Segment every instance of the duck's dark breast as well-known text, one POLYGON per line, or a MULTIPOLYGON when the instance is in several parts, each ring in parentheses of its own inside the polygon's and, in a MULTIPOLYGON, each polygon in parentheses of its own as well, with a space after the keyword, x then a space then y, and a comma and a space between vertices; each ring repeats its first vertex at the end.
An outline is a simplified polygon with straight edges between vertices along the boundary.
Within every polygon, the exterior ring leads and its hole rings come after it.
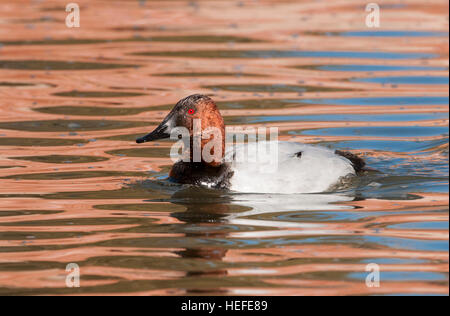
POLYGON ((204 185, 206 184, 216 188, 229 188, 230 184, 230 180, 233 174, 233 172, 228 164, 222 164, 216 167, 204 164, 200 162, 196 163, 180 161, 174 164, 169 174, 169 180, 183 184, 204 185))

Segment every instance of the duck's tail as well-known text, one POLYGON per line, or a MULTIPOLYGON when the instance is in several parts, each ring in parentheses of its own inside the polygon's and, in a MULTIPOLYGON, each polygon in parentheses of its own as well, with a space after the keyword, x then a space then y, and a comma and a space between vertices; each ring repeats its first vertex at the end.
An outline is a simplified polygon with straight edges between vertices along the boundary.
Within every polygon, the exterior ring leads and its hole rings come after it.
POLYGON ((346 151, 344 151, 336 150, 335 153, 349 160, 352 164, 354 169, 355 169, 356 173, 359 173, 365 171, 373 170, 373 169, 366 167, 366 163, 365 160, 350 152, 346 151))

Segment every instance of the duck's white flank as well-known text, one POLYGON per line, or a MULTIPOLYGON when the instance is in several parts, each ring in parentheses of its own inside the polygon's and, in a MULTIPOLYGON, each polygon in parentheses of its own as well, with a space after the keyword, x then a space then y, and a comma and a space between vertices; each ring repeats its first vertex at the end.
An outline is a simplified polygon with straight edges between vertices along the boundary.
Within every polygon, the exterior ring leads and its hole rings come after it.
POLYGON ((311 193, 324 192, 334 185, 338 183, 341 178, 350 175, 354 175, 355 171, 350 161, 327 148, 293 142, 259 142, 238 145, 233 149, 227 150, 226 159, 233 160, 232 165, 233 174, 230 189, 238 192, 259 193, 311 193), (243 152, 248 152, 247 158, 243 160, 235 159, 243 152), (263 150, 258 152, 256 148, 267 148, 267 152, 263 150), (276 149, 269 152, 269 148, 276 149))

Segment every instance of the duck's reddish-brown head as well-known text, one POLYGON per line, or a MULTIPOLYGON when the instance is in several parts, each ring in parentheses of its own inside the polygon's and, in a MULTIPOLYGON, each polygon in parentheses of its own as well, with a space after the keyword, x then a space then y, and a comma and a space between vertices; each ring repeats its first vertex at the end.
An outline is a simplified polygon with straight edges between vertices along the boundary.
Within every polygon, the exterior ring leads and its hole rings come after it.
POLYGON ((153 131, 145 136, 137 139, 136 142, 139 143, 169 138, 172 130, 177 127, 184 127, 188 129, 191 137, 192 138, 196 132, 194 129, 194 122, 200 122, 202 132, 206 132, 213 129, 219 132, 221 136, 211 133, 210 137, 205 137, 205 133, 201 139, 201 151, 203 152, 205 148, 211 148, 211 153, 214 157, 212 161, 207 162, 202 158, 202 162, 206 163, 212 166, 217 166, 221 164, 224 153, 225 145, 225 127, 223 119, 217 106, 213 100, 207 96, 199 94, 194 94, 179 101, 158 127, 153 131), (222 150, 220 154, 214 153, 216 146, 212 146, 216 141, 220 141, 220 146, 222 150))

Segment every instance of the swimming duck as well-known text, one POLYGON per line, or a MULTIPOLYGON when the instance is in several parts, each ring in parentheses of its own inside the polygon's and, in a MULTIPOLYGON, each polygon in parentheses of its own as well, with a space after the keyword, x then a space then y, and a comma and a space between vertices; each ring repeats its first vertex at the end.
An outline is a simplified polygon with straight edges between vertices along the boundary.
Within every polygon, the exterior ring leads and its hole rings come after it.
MULTIPOLYGON (((195 129, 195 119, 201 120, 201 130, 214 129, 221 134, 217 139, 220 143, 209 149, 213 158, 204 159, 203 155, 197 160, 193 159, 194 151, 189 151, 189 159, 179 160, 173 165, 169 174, 169 180, 177 183, 199 185, 217 188, 228 189, 239 192, 258 193, 315 193, 328 191, 335 186, 343 179, 354 176, 365 168, 365 163, 362 159, 349 152, 331 150, 323 147, 292 142, 278 141, 268 141, 235 145, 230 148, 225 148, 225 126, 224 121, 216 104, 210 97, 199 94, 195 94, 180 100, 154 131, 136 140, 137 144, 162 139, 170 138, 172 131, 177 127, 185 128, 189 134, 190 148, 193 148, 195 129), (261 145, 274 149, 265 154, 270 156, 276 156, 276 167, 273 172, 266 172, 264 162, 259 165, 252 153, 259 153, 256 147, 261 145), (246 152, 247 160, 243 161, 236 159, 237 154, 246 152)), ((203 152, 215 135, 208 137, 198 140, 203 152)))

